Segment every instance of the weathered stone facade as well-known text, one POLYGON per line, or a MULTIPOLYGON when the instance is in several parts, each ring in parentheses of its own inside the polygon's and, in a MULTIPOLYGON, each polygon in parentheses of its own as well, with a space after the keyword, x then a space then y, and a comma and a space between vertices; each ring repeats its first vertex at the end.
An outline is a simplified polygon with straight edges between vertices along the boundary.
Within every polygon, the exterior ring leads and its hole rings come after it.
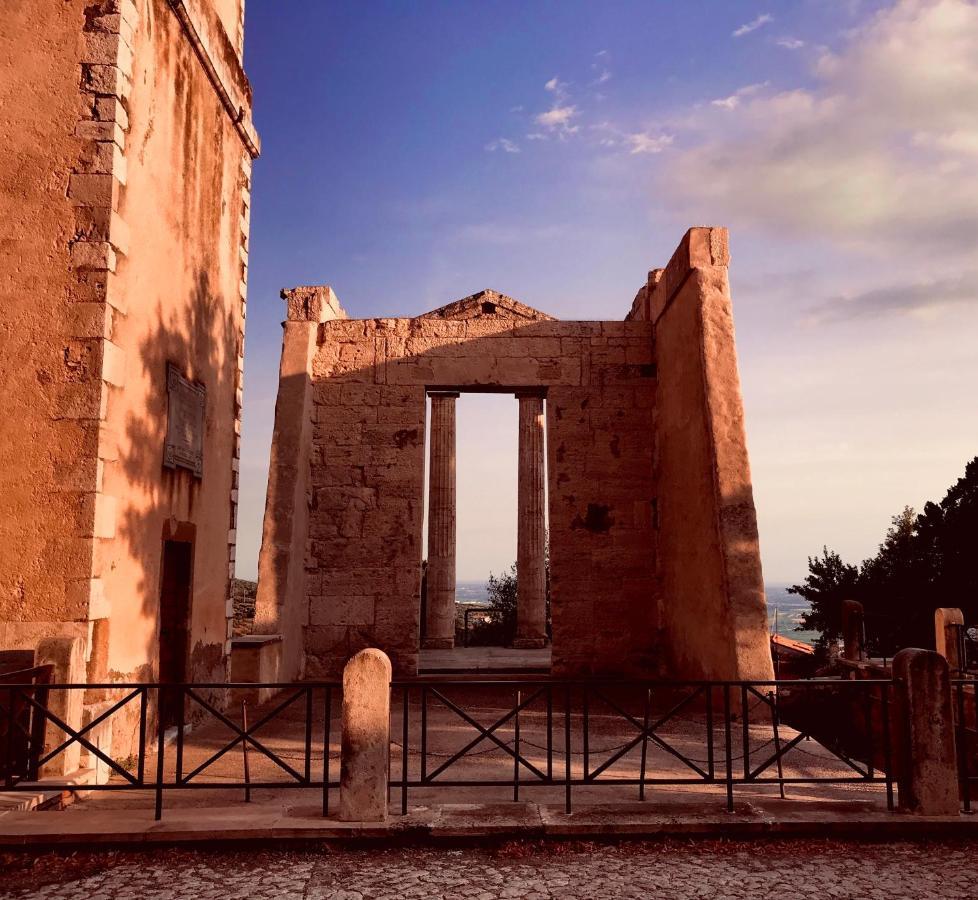
POLYGON ((417 318, 348 320, 328 287, 286 291, 289 309, 272 460, 274 476, 270 479, 260 573, 256 631, 284 633, 283 676, 334 677, 353 653, 371 645, 385 650, 399 673, 416 672, 419 652, 426 396, 448 391, 535 391, 545 397, 554 672, 579 675, 630 674, 733 678, 770 678, 771 662, 726 277, 726 231, 697 228, 688 233, 667 269, 653 274, 640 292, 627 321, 559 321, 489 290, 417 318), (285 532, 281 515, 302 510, 285 532))
POLYGON ((0 173, 3 238, 0 242, 0 375, 6 388, 0 396, 0 647, 32 648, 53 637, 81 639, 88 670, 71 676, 92 681, 150 679, 159 676, 161 591, 167 590, 161 547, 180 543, 180 576, 188 578, 185 675, 198 681, 226 678, 232 613, 228 589, 234 561, 251 169, 259 145, 250 120, 251 90, 241 67, 243 0, 68 0, 56 3, 8 3, 0 36, 0 89, 5 145, 16 163, 0 173), (203 401, 197 471, 164 465, 171 368, 203 401))

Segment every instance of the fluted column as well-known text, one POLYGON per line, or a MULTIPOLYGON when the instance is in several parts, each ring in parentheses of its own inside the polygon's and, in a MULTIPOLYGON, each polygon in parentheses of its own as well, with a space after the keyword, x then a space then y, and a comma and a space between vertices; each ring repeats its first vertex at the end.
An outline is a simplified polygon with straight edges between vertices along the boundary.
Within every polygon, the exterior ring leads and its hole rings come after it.
POLYGON ((543 398, 539 395, 517 394, 519 405, 518 531, 517 538, 517 631, 514 648, 538 648, 546 645, 546 538, 544 436, 543 398))
POLYGON ((431 411, 429 476, 427 598, 425 648, 444 649, 453 647, 455 631, 456 555, 456 440, 455 403, 458 393, 431 394, 431 411))

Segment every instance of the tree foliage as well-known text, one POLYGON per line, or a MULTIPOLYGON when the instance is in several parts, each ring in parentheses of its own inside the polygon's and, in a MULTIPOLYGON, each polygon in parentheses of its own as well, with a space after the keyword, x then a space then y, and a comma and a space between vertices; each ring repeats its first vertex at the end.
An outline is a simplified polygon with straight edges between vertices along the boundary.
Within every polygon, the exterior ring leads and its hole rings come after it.
MULTIPOLYGON (((475 622, 471 630, 470 643, 474 645, 486 646, 493 645, 510 646, 516 637, 517 623, 517 589, 518 579, 516 562, 498 576, 491 572, 486 585, 489 622, 475 622)), ((546 573, 546 619, 548 636, 550 632, 550 584, 549 545, 545 547, 546 573)))
POLYGON ((938 503, 928 502, 919 516, 908 506, 894 517, 876 555, 857 566, 844 562, 838 554, 824 547, 821 556, 809 557, 809 573, 804 582, 787 589, 811 602, 811 612, 803 616, 799 630, 820 630, 819 644, 823 648, 841 637, 841 610, 844 599, 860 600, 865 610, 867 647, 872 654, 891 655, 902 647, 915 646, 929 648, 934 646, 933 611, 941 606, 961 607, 967 626, 978 624, 978 456, 967 464, 964 474, 938 503))

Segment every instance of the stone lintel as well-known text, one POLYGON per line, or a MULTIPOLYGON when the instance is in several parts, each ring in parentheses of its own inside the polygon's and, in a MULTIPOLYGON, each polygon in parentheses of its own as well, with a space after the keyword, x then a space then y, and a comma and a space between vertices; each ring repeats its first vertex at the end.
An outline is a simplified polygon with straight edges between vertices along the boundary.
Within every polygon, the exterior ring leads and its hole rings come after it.
POLYGON ((682 286, 691 271, 698 268, 725 267, 729 265, 729 241, 727 228, 707 226, 690 228, 683 237, 665 269, 650 272, 649 286, 655 285, 649 296, 651 320, 658 321, 682 286))

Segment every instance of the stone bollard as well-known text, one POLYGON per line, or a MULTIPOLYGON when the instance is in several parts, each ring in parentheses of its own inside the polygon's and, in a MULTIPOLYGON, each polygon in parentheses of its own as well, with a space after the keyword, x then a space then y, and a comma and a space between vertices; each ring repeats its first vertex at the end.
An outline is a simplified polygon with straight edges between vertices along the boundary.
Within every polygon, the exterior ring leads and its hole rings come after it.
POLYGON ((960 673, 964 666, 964 661, 960 657, 959 630, 963 628, 964 620, 962 612, 959 608, 937 608, 935 612, 935 640, 936 652, 944 656, 952 673, 956 674, 960 673))
POLYGON ((392 668, 389 658, 380 649, 368 648, 354 655, 344 667, 343 681, 340 810, 340 819, 344 821, 364 821, 379 822, 387 820, 390 735, 390 687, 392 668))
POLYGON ((842 625, 844 648, 843 654, 845 659, 851 661, 863 661, 866 657, 864 643, 864 607, 859 601, 847 600, 842 603, 842 625))
MULTIPOLYGON (((35 666, 51 664, 54 668, 52 684, 84 684, 86 680, 86 667, 83 641, 76 637, 56 637, 44 639, 38 644, 35 654, 35 666)), ((64 723, 76 730, 81 730, 83 719, 84 690, 59 690, 52 686, 49 694, 48 709, 64 723)), ((82 745, 75 741, 41 768, 41 777, 55 778, 74 774, 80 768, 82 745)), ((45 729, 45 752, 50 752, 69 737, 49 719, 45 729)))
POLYGON ((897 652, 892 664, 897 712, 899 716, 897 756, 899 763, 897 771, 900 809, 920 815, 956 815, 959 811, 959 791, 954 722, 952 710, 950 676, 947 660, 936 652, 912 648, 897 652))

